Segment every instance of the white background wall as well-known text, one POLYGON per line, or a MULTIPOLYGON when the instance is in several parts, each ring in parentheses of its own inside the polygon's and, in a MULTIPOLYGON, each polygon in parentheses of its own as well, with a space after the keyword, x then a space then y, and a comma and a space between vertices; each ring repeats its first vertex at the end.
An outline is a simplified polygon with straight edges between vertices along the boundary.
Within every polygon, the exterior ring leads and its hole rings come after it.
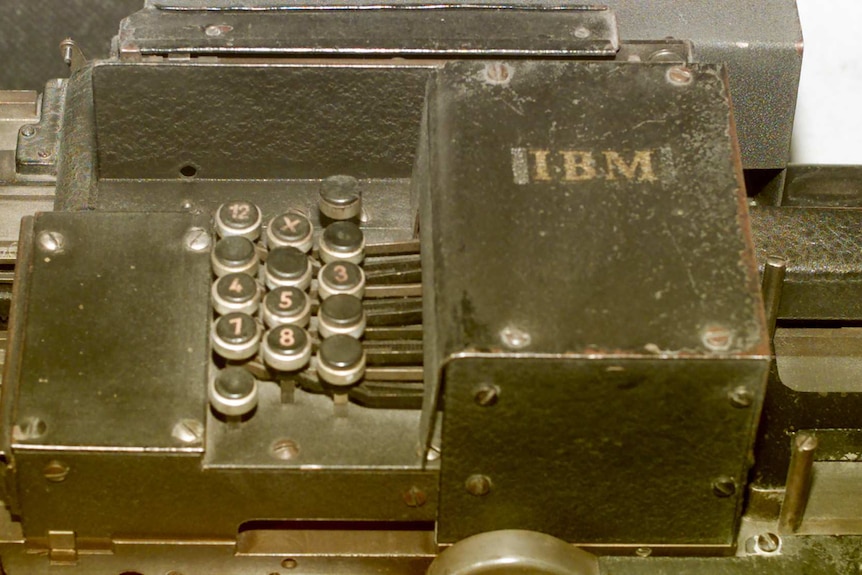
POLYGON ((797 0, 804 37, 804 55, 793 141, 793 163, 840 164, 862 164, 862 48, 862 0, 797 0))

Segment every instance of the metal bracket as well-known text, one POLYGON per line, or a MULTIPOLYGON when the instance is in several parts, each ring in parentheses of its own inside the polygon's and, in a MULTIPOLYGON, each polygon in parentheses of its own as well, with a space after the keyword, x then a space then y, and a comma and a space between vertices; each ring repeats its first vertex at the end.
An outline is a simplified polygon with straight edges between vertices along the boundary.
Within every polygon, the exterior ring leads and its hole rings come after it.
POLYGON ((48 531, 49 558, 51 565, 72 565, 77 564, 78 558, 78 552, 75 532, 71 531, 48 531))

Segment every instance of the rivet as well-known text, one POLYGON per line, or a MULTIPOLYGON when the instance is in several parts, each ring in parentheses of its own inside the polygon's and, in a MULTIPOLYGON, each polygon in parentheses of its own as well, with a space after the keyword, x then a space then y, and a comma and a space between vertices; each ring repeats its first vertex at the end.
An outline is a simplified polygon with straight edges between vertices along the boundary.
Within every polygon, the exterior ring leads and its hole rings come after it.
POLYGON ((181 442, 190 444, 203 442, 204 429, 203 425, 200 421, 193 419, 181 419, 174 427, 172 431, 172 436, 181 442))
POLYGON ((207 250, 211 245, 212 240, 210 234, 202 228, 196 227, 190 229, 186 234, 184 238, 184 242, 187 249, 196 252, 201 252, 207 250))
POLYGON ((35 133, 35 129, 33 125, 26 125, 21 128, 20 132, 23 137, 28 137, 26 138, 32 137, 35 133))
POLYGON ((693 79, 693 75, 690 69, 683 66, 673 66, 668 71, 666 76, 669 82, 675 85, 681 86, 690 84, 693 79))
POLYGON ((65 480, 70 470, 69 466, 57 460, 52 460, 46 464, 46 465, 43 469, 43 475, 47 481, 58 483, 65 480))
POLYGON ((576 38, 583 39, 590 37, 591 33, 586 27, 580 26, 574 30, 573 34, 576 38))
POLYGON ((729 392, 729 399, 732 405, 738 408, 746 408, 752 405, 754 398, 752 392, 745 386, 739 385, 729 392))
POLYGON ((484 496, 490 493, 492 485, 489 477, 479 474, 475 474, 468 477, 465 483, 465 486, 468 493, 475 496, 484 496))
POLYGON ((285 569, 292 569, 296 568, 298 564, 296 560, 292 558, 286 558, 281 561, 281 567, 285 569))
POLYGON ((718 352, 727 351, 731 348, 733 341, 733 336, 730 330, 722 326, 714 325, 706 328, 702 335, 702 341, 704 345, 708 350, 718 352))
POLYGON ((499 389, 497 386, 490 384, 483 384, 475 391, 474 400, 476 404, 482 407, 490 407, 495 405, 499 398, 499 389))
POLYGON ((514 73, 513 68, 508 64, 501 62, 490 62, 485 65, 483 76, 487 83, 497 85, 505 85, 509 83, 514 73))
POLYGON ((648 547, 640 547, 636 549, 635 554, 636 556, 644 558, 649 557, 652 553, 652 549, 648 547))
POLYGON ((287 461, 294 459, 299 455, 300 451, 299 445, 294 440, 288 439, 282 439, 274 443, 271 448, 271 453, 275 458, 287 461))
POLYGON ((423 506, 427 500, 427 494, 416 486, 413 486, 403 493, 403 499, 406 505, 414 508, 423 506))
POLYGON ((736 484, 732 477, 726 476, 722 476, 713 481, 712 488, 714 495, 721 498, 728 498, 732 496, 736 493, 736 484))
POLYGON ((61 233, 54 231, 42 231, 38 237, 38 243, 42 250, 52 253, 58 253, 62 252, 65 246, 65 238, 61 233))
POLYGON ((512 349, 521 349, 526 347, 530 344, 531 340, 530 334, 522 330, 512 326, 507 326, 501 330, 500 335, 502 342, 508 347, 512 349))

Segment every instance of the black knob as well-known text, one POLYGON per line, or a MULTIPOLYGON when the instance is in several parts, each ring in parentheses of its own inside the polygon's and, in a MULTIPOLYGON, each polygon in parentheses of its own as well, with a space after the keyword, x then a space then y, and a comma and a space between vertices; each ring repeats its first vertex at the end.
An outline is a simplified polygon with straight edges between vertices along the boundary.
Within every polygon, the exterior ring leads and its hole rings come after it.
POLYGON ((266 364, 278 371, 294 371, 304 368, 309 362, 311 355, 311 342, 306 332, 302 327, 291 325, 284 325, 271 329, 264 338, 262 348, 262 355, 266 364))
POLYGON ((250 315, 255 313, 259 306, 259 300, 260 286, 253 277, 245 273, 232 273, 221 277, 213 284, 212 293, 213 308, 220 314, 225 314, 233 312, 242 312, 250 315))
POLYGON ((294 247, 279 247, 274 249, 269 253, 265 267, 265 281, 268 288, 273 289, 282 286, 294 286, 304 290, 310 285, 312 276, 312 267, 307 255, 294 247))
POLYGON ((264 297, 261 314, 265 325, 270 328, 288 324, 304 327, 308 325, 310 319, 311 309, 310 301, 307 294, 296 286, 281 286, 271 291, 264 297))
POLYGON ((231 236, 222 239, 217 242, 212 252, 211 261, 214 272, 218 277, 231 273, 247 273, 251 275, 256 275, 259 262, 255 247, 251 240, 238 236, 231 236))
POLYGON ((317 367, 319 376, 323 381, 336 386, 349 386, 359 381, 365 373, 365 354, 362 344, 355 338, 345 335, 335 335, 323 341, 319 347, 317 359, 317 367))
POLYGON ((270 220, 266 234, 268 246, 271 248, 293 246, 306 254, 313 246, 313 225, 307 217, 297 212, 289 211, 270 220))
POLYGON ((339 175, 328 178, 323 181, 320 188, 319 207, 322 214, 334 220, 347 220, 358 217, 361 212, 361 196, 359 192, 357 180, 350 176, 339 175))
POLYGON ((362 303, 356 296, 340 294, 325 299, 320 305, 318 316, 319 323, 318 327, 321 338, 327 338, 338 334, 349 335, 355 338, 359 338, 363 335, 366 325, 366 318, 362 303))
POLYGON ((320 246, 320 255, 325 263, 333 261, 349 261, 358 265, 364 258, 365 243, 363 231, 354 222, 340 221, 327 226, 321 237, 320 246))
POLYGON ((361 267, 351 262, 345 261, 333 261, 323 266, 318 275, 319 286, 318 291, 321 299, 326 299, 331 296, 341 294, 352 295, 360 299, 364 296, 365 282, 365 274, 361 267))
POLYGON ((251 358, 258 350, 261 329, 258 323, 249 315, 244 313, 232 312, 218 318, 214 324, 212 330, 211 338, 214 351, 220 356, 230 360, 241 360, 251 358))
POLYGON ((227 367, 216 375, 209 389, 209 394, 210 403, 217 412, 232 417, 245 415, 255 408, 258 402, 257 383, 251 373, 240 367, 227 367))

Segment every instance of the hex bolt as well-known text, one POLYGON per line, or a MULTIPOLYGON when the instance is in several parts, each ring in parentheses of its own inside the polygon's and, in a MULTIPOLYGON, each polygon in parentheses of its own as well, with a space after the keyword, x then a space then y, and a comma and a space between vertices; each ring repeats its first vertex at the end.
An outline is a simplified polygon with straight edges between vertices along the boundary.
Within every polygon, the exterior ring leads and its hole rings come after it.
POLYGON ((477 389, 474 395, 474 400, 476 404, 482 407, 490 407, 496 405, 499 398, 499 388, 492 384, 484 384, 477 389))
POLYGON ((666 75, 667 78, 670 83, 679 86, 689 85, 693 79, 693 75, 690 69, 683 66, 673 66, 668 71, 666 75))
POLYGON ((70 470, 69 466, 61 461, 53 460, 46 464, 46 465, 43 469, 43 475, 47 481, 56 483, 63 482, 66 478, 70 470))
POLYGON ((508 326, 501 330, 500 335, 502 342, 508 347, 512 349, 522 349, 526 347, 530 344, 531 340, 530 334, 522 330, 512 326, 508 326))
POLYGON ((275 458, 287 461, 294 459, 299 455, 300 451, 299 445, 294 441, 290 439, 283 439, 274 443, 271 448, 271 453, 275 458))
POLYGON ((728 498, 733 496, 736 492, 736 484, 733 478, 726 476, 721 476, 714 481, 712 485, 713 494, 720 498, 728 498))
POLYGON ((184 242, 187 249, 194 252, 201 252, 209 249, 212 243, 212 239, 209 233, 201 227, 193 227, 185 235, 184 242))
POLYGON ((764 553, 768 553, 770 554, 778 551, 781 542, 780 537, 776 534, 771 532, 768 532, 757 535, 755 542, 756 549, 764 553))
POLYGON ((465 486, 468 493, 475 496, 484 496, 491 492, 492 484, 490 478, 484 475, 479 474, 475 474, 468 477, 465 483, 465 486))
POLYGON ((754 400, 753 394, 746 386, 740 385, 731 390, 728 395, 730 401, 733 406, 737 408, 746 408, 751 406, 754 400))
POLYGON ((424 491, 415 486, 411 486, 408 490, 404 492, 403 497, 405 504, 409 507, 415 508, 423 506, 427 501, 427 496, 424 491))
POLYGON ((65 238, 61 233, 54 231, 44 231, 38 235, 38 243, 41 249, 47 252, 54 253, 58 253, 62 252, 65 246, 65 238))
POLYGON ((32 137, 35 133, 35 127, 32 125, 24 125, 20 130, 21 135, 26 138, 32 137))
POLYGON ((191 444, 203 442, 204 426, 200 421, 193 419, 181 419, 174 427, 172 431, 172 436, 176 439, 184 443, 191 444))

